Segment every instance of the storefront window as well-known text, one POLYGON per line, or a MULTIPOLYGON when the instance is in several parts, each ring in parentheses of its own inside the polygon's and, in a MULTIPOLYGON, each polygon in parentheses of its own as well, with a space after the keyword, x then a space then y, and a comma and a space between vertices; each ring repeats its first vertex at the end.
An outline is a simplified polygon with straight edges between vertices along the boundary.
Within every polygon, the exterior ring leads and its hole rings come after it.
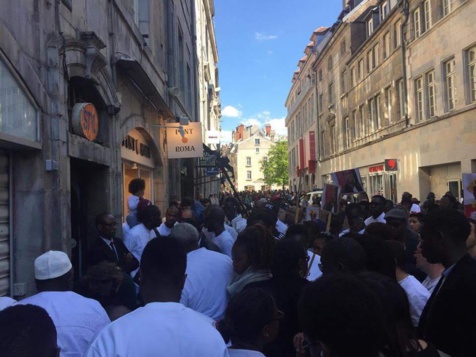
POLYGON ((142 178, 145 182, 145 189, 144 198, 154 202, 152 195, 152 174, 151 170, 141 167, 136 164, 124 164, 123 167, 124 188, 123 197, 123 221, 127 215, 129 211, 127 204, 127 199, 130 195, 128 188, 130 181, 135 178, 142 178))
POLYGON ((38 124, 38 111, 32 103, 25 91, 19 84, 17 80, 0 56, 0 132, 35 142, 39 141, 38 124))
POLYGON ((384 194, 383 179, 383 175, 381 174, 378 174, 370 176, 370 188, 371 196, 378 195, 382 195, 384 194))

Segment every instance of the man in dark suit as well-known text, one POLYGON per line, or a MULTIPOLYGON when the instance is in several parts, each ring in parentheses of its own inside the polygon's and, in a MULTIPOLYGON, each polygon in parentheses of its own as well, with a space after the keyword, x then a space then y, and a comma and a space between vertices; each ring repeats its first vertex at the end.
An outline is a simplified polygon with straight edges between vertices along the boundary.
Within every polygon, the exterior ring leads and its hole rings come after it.
POLYGON ((464 215, 456 210, 440 208, 431 212, 425 217, 423 227, 420 233, 422 241, 421 246, 423 256, 431 263, 441 263, 445 268, 439 283, 435 288, 422 313, 418 329, 419 336, 440 350, 454 357, 463 356, 476 356, 476 312, 474 305, 476 298, 476 262, 468 255, 465 242, 470 232, 470 227, 468 221, 464 215))
POLYGON ((90 265, 95 265, 103 261, 113 262, 126 273, 130 273, 139 267, 139 262, 129 251, 121 239, 115 238, 117 223, 114 217, 108 213, 104 213, 97 216, 95 222, 99 235, 95 240, 91 248, 89 261, 90 265))

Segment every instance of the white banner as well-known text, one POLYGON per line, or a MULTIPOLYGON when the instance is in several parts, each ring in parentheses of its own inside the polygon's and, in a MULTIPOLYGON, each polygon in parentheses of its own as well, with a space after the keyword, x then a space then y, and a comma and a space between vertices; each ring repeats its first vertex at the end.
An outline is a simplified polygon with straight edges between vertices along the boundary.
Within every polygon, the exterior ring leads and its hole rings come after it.
POLYGON ((188 158, 203 157, 203 148, 201 128, 201 123, 197 122, 191 122, 187 125, 183 125, 180 129, 178 124, 171 128, 166 129, 167 140, 168 156, 169 159, 178 158, 188 158))
POLYGON ((210 131, 206 131, 205 142, 205 144, 209 145, 212 144, 219 144, 220 142, 220 133, 219 131, 215 131, 209 130, 210 131))

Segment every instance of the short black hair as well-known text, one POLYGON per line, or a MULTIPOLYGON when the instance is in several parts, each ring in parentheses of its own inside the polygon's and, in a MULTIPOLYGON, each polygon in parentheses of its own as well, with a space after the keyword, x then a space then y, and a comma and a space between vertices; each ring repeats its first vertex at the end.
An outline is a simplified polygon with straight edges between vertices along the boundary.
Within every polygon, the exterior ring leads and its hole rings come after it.
POLYGON ((331 274, 325 275, 308 285, 304 290, 299 301, 298 309, 300 324, 303 331, 313 344, 322 341, 336 355, 340 357, 348 357, 355 356, 357 351, 360 356, 374 357, 378 356, 384 329, 383 312, 380 304, 375 294, 358 277, 347 274, 331 274))
POLYGON ((347 205, 345 209, 345 215, 348 217, 352 211, 357 211, 357 212, 360 217, 364 217, 365 216, 364 212, 362 208, 359 204, 355 203, 351 203, 347 205))
POLYGON ((281 239, 276 245, 275 252, 271 269, 274 279, 281 280, 289 280, 290 277, 297 277, 300 269, 300 262, 307 257, 306 251, 301 244, 293 239, 281 239))
POLYGON ((227 331, 230 335, 232 343, 243 342, 254 344, 259 339, 261 332, 265 326, 271 323, 274 317, 276 305, 271 294, 264 289, 254 288, 250 288, 242 291, 233 297, 229 303, 225 315, 225 323, 227 331))
POLYGON ((108 213, 104 212, 105 213, 98 214, 95 218, 95 225, 96 229, 100 224, 103 224, 106 217, 107 216, 112 214, 108 213))
POLYGON ((31 357, 46 357, 52 356, 56 347, 57 334, 55 326, 51 318, 45 310, 39 306, 27 304, 26 305, 18 304, 0 311, 0 356, 31 357))
POLYGON ((270 269, 274 255, 276 243, 276 239, 271 234, 262 224, 257 224, 250 227, 248 227, 238 235, 233 247, 238 246, 244 247, 251 267, 256 270, 265 269, 270 269))
POLYGON ((128 188, 129 193, 134 194, 135 194, 145 189, 145 180, 140 178, 134 178, 136 179, 132 179, 129 183, 128 188))
POLYGON ((395 240, 389 240, 385 242, 385 243, 389 246, 391 250, 396 263, 396 266, 400 268, 401 270, 406 271, 406 262, 407 260, 405 251, 405 247, 403 243, 395 240))
POLYGON ((349 237, 344 237, 337 239, 330 240, 324 247, 322 252, 321 261, 324 271, 323 273, 347 272, 357 274, 364 270, 366 265, 366 254, 362 246, 355 240, 349 237))
POLYGON ((397 233, 395 228, 385 223, 381 222, 374 222, 365 227, 365 234, 372 237, 377 238, 381 240, 396 240, 397 238, 397 233))
POLYGON ((468 220, 463 213, 451 208, 446 208, 440 207, 428 213, 423 219, 423 226, 420 233, 423 235, 430 233, 442 234, 447 238, 455 243, 462 244, 464 245, 471 231, 471 227, 468 220))
POLYGON ((185 251, 181 244, 177 241, 168 237, 159 237, 151 240, 146 246, 142 254, 140 266, 142 281, 149 281, 157 286, 178 287, 182 283, 186 268, 187 260, 185 251))
POLYGON ((137 218, 139 222, 145 224, 149 222, 152 218, 153 216, 159 214, 157 215, 161 216, 161 212, 159 208, 154 205, 150 205, 141 210, 138 210, 137 217, 137 218))
POLYGON ((396 280, 396 270, 395 272, 396 265, 391 248, 380 239, 373 236, 368 236, 366 234, 355 236, 354 239, 358 241, 365 250, 367 259, 366 268, 369 271, 377 272, 387 276, 392 279, 396 280))
POLYGON ((371 199, 378 198, 380 200, 380 204, 381 206, 385 206, 386 204, 386 200, 387 202, 386 198, 381 195, 375 195, 371 197, 373 198, 371 199))
POLYGON ((291 224, 286 231, 284 239, 296 239, 293 237, 301 235, 304 238, 299 241, 306 249, 309 245, 310 239, 309 235, 308 230, 304 224, 291 224))
POLYGON ((261 209, 254 209, 250 215, 247 219, 247 226, 252 226, 256 224, 258 222, 262 222, 265 226, 270 228, 276 226, 276 220, 269 210, 261 209))

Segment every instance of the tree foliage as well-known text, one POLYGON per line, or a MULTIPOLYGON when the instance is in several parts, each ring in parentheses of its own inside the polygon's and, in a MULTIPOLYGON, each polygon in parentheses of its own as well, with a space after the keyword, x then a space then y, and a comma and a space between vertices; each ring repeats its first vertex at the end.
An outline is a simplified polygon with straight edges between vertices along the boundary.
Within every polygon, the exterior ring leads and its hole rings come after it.
POLYGON ((269 149, 268 156, 268 160, 261 160, 261 170, 263 171, 264 179, 265 183, 270 186, 276 184, 284 188, 284 187, 288 182, 289 178, 288 167, 288 150, 287 141, 281 139, 273 146, 269 149))

